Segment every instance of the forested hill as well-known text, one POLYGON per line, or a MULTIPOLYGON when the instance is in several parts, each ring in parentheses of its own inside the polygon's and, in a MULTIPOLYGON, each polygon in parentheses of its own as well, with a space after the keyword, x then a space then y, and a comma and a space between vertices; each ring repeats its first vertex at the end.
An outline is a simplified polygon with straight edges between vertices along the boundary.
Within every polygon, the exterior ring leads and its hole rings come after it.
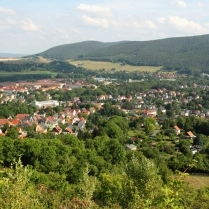
POLYGON ((109 47, 105 49, 98 50, 89 54, 86 58, 97 60, 115 61, 116 62, 120 61, 121 62, 133 65, 139 65, 159 66, 167 66, 178 69, 183 68, 201 68, 203 69, 209 67, 209 35, 203 35, 201 36, 186 37, 176 38, 170 38, 158 40, 148 41, 132 41, 109 47))
POLYGON ((201 35, 199 36, 183 37, 162 39, 158 40, 146 41, 129 41, 109 43, 105 43, 93 41, 87 41, 78 43, 70 44, 59 46, 54 47, 46 51, 39 54, 45 57, 65 60, 66 59, 71 59, 78 58, 105 61, 121 62, 133 65, 166 66, 168 68, 172 68, 177 70, 183 68, 187 68, 200 69, 204 70, 208 68, 209 64, 209 35, 201 35))
POLYGON ((106 43, 95 41, 85 41, 83 42, 68 44, 64 45, 56 46, 47 50, 43 52, 38 54, 39 55, 40 55, 47 58, 53 58, 62 60, 73 59, 78 57, 81 56, 81 57, 85 55, 100 49, 106 48, 114 45, 122 43, 123 42, 116 42, 106 43))

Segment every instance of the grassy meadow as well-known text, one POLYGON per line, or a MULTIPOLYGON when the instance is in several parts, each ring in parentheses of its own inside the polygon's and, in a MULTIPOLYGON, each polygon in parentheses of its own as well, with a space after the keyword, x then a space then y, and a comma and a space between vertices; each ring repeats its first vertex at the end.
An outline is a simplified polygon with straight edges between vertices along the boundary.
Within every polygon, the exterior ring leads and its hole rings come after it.
POLYGON ((143 71, 152 72, 156 72, 156 71, 161 69, 161 67, 145 66, 132 66, 127 64, 125 65, 121 65, 121 63, 104 62, 100 61, 81 60, 69 60, 69 63, 75 65, 75 66, 79 66, 88 69, 95 70, 99 70, 104 69, 107 71, 112 70, 110 69, 114 69, 117 71, 130 71, 128 72, 137 71, 143 71))
POLYGON ((185 181, 192 187, 196 189, 198 189, 202 187, 209 187, 209 176, 205 175, 190 175, 186 177, 185 181))
MULTIPOLYGON (((98 70, 105 69, 106 71, 110 71, 111 69, 115 69, 115 71, 124 71, 131 72, 135 71, 146 72, 155 72, 161 69, 163 67, 145 66, 133 66, 126 64, 127 65, 123 65, 120 63, 104 62, 100 61, 80 60, 67 60, 69 63, 78 67, 82 67, 86 69, 93 70, 98 70)), ((52 61, 52 60, 45 58, 39 55, 37 59, 32 58, 34 57, 22 58, 0 58, 0 62, 15 64, 32 63, 48 63, 52 61)))

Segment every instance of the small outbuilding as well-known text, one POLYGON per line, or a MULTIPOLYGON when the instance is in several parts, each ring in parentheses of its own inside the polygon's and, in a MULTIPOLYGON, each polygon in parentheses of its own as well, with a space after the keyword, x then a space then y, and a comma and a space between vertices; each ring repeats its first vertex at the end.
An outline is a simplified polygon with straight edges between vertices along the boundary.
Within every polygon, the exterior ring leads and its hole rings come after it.
POLYGON ((136 145, 132 144, 126 144, 125 146, 127 150, 130 150, 135 151, 137 149, 136 145))

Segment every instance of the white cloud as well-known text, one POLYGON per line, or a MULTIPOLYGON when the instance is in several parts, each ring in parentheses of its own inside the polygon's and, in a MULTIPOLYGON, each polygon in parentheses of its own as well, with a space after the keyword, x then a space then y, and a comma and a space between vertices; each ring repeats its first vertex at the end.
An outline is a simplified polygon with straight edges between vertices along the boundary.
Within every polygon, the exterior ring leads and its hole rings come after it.
POLYGON ((27 21, 21 21, 20 23, 20 27, 22 30, 29 31, 38 31, 39 29, 39 27, 34 24, 30 19, 25 20, 27 21))
POLYGON ((101 27, 106 28, 109 26, 107 19, 103 18, 93 18, 89 16, 85 15, 82 16, 83 21, 85 24, 86 25, 97 27, 101 27))
POLYGON ((6 30, 10 28, 10 26, 1 26, 0 24, 0 30, 6 30))
POLYGON ((17 22, 13 19, 7 18, 5 19, 8 24, 12 25, 16 23, 17 22))
POLYGON ((204 32, 204 30, 200 24, 193 22, 195 21, 190 21, 185 18, 181 18, 177 16, 168 16, 168 19, 171 24, 176 28, 180 30, 185 30, 199 32, 204 32))
POLYGON ((187 5, 184 1, 180 0, 178 0, 177 4, 181 7, 184 8, 188 7, 187 6, 187 5))
POLYGON ((149 31, 155 29, 156 29, 156 25, 152 20, 148 19, 141 18, 139 17, 137 18, 133 16, 127 16, 129 17, 121 18, 116 18, 110 21, 109 21, 111 25, 115 29, 121 30, 122 34, 123 33, 126 31, 136 31, 136 32, 140 30, 141 31, 149 31))
POLYGON ((156 27, 156 26, 151 20, 147 20, 144 22, 148 27, 149 28, 155 29, 156 27))
POLYGON ((7 15, 15 15, 15 13, 12 9, 8 9, 6 8, 0 7, 0 13, 7 15))
POLYGON ((160 18, 156 18, 159 23, 165 23, 166 19, 167 18, 161 17, 160 18))
POLYGON ((69 39, 70 37, 68 33, 67 33, 63 30, 59 29, 55 29, 55 31, 58 37, 64 39, 69 39))
POLYGON ((91 5, 80 4, 77 8, 80 10, 84 11, 88 13, 95 14, 102 16, 104 16, 110 14, 110 9, 107 7, 102 7, 94 5, 90 6, 91 5))
POLYGON ((81 32, 78 30, 74 28, 69 28, 70 31, 76 34, 81 35, 81 32))

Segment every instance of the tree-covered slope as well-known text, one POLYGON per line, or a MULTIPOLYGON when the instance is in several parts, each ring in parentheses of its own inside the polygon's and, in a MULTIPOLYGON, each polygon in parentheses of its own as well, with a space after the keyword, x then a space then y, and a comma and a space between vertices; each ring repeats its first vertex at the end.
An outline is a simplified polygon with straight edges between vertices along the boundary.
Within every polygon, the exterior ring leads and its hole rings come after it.
POLYGON ((79 58, 80 59, 87 59, 105 61, 117 62, 121 62, 133 65, 137 65, 162 66, 167 66, 167 68, 171 68, 177 70, 182 68, 207 69, 209 62, 208 53, 209 55, 209 35, 203 35, 199 36, 183 37, 174 38, 170 38, 157 40, 147 41, 127 41, 121 42, 105 43, 94 41, 88 41, 77 43, 58 46, 52 48, 39 54, 37 54, 45 57, 59 59, 63 60, 79 58))
POLYGON ((121 42, 108 43, 104 43, 96 41, 85 41, 83 42, 76 43, 70 44, 62 45, 51 48, 43 52, 38 54, 39 55, 44 56, 42 57, 61 59, 59 60, 73 59, 87 54, 93 51, 108 47, 117 44, 121 42))
POLYGON ((169 66, 175 68, 207 68, 209 61, 208 55, 209 53, 209 35, 204 35, 200 36, 186 37, 175 38, 171 38, 158 40, 148 41, 134 41, 130 42, 122 43, 118 45, 109 47, 105 49, 101 49, 91 53, 86 56, 86 59, 101 60, 113 61, 118 62, 118 61, 134 65, 140 65, 163 66, 169 66))

